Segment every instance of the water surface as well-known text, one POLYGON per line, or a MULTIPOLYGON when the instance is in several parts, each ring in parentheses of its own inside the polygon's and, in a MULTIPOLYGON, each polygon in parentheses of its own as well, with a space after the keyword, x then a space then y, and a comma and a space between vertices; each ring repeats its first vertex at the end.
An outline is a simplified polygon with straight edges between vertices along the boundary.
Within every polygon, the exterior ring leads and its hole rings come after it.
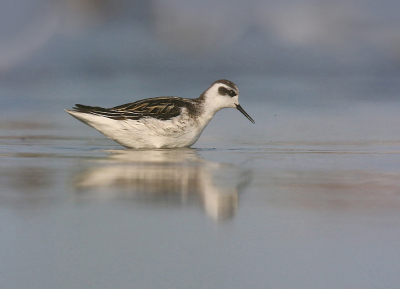
MULTIPOLYGON (((0 196, 1 236, 0 287, 8 288, 245 288, 396 288, 399 283, 400 254, 398 248, 400 234, 400 140, 367 140, 307 141, 288 132, 296 130, 288 126, 287 141, 274 141, 274 128, 269 139, 264 133, 265 125, 259 123, 262 117, 255 106, 249 105, 245 109, 257 120, 254 126, 234 110, 221 113, 193 148, 172 150, 126 150, 72 119, 68 122, 30 121, 4 121, 1 128, 0 196), (221 121, 226 116, 232 117, 237 124, 236 130, 224 130, 233 123, 221 121), (248 126, 254 130, 243 130, 242 126, 248 126)), ((277 111, 283 114, 288 115, 290 110, 277 111)), ((306 120, 299 118, 297 124, 306 120)))

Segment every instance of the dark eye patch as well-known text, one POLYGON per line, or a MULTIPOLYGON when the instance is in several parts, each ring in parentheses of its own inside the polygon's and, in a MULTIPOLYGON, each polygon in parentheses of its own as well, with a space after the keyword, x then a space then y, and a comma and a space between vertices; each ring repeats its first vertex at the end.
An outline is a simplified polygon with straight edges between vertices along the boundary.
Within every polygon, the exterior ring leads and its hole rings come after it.
POLYGON ((218 88, 218 91, 220 95, 228 95, 232 97, 236 96, 238 94, 233 90, 229 90, 226 88, 222 86, 218 88))

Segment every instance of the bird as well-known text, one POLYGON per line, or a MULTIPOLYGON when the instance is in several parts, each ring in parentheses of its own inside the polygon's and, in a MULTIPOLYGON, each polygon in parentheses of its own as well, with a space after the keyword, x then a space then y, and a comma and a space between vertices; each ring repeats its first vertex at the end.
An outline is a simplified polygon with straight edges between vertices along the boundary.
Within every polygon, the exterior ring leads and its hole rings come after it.
POLYGON ((221 79, 216 81, 197 98, 193 99, 169 96, 144 99, 110 108, 77 104, 70 110, 64 110, 78 120, 94 128, 112 140, 129 149, 156 149, 190 147, 198 140, 203 130, 218 111, 224 108, 236 108, 253 123, 256 123, 239 104, 239 90, 233 82, 225 79, 221 79))

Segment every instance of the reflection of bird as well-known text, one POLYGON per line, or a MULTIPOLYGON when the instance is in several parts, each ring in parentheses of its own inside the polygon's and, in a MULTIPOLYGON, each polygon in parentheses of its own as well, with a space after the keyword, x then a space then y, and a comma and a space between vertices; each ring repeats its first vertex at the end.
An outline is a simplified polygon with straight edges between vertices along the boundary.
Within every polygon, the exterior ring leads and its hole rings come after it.
POLYGON ((128 148, 165 148, 188 147, 195 143, 206 126, 216 113, 223 108, 236 108, 246 116, 250 121, 255 122, 243 109, 238 102, 239 91, 235 84, 227 80, 219 80, 213 83, 198 99, 188 99, 177 97, 162 97, 146 99, 110 108, 93 107, 77 104, 74 110, 65 110, 71 115, 86 124, 98 130, 109 138, 128 148))
POLYGON ((193 149, 177 149, 175 150, 113 150, 110 156, 76 176, 75 187, 79 193, 79 198, 87 200, 102 200, 115 199, 132 200, 136 202, 145 202, 153 204, 165 203, 182 205, 201 204, 209 216, 217 220, 229 219, 235 215, 238 205, 239 193, 247 184, 249 180, 248 172, 234 165, 222 164, 201 159, 193 149))

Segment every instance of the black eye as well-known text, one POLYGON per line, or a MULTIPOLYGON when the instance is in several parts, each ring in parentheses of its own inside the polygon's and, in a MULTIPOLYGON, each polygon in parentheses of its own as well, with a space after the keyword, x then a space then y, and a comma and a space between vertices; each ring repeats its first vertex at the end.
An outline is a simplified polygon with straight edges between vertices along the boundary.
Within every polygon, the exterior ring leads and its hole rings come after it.
POLYGON ((233 90, 229 90, 226 88, 222 86, 218 88, 218 91, 220 95, 230 95, 228 96, 233 97, 237 95, 237 93, 233 90))
POLYGON ((229 93, 230 96, 233 97, 237 95, 235 91, 234 90, 230 90, 229 93))

